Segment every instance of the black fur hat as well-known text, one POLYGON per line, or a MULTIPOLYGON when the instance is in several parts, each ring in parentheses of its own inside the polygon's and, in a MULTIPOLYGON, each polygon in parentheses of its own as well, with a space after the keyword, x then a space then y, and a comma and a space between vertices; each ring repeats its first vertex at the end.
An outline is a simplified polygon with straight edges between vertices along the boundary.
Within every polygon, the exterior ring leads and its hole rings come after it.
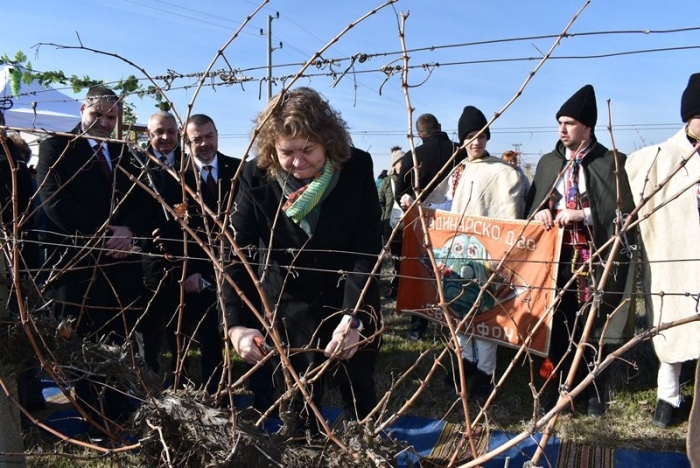
MULTIPOLYGON (((464 143, 466 136, 471 132, 482 129, 488 123, 486 118, 480 110, 473 106, 466 106, 463 110, 458 122, 458 136, 460 144, 464 143)), ((489 141, 490 139, 490 131, 487 127, 484 133, 489 141)))
POLYGON ((597 120, 597 108, 595 92, 592 85, 588 84, 580 89, 563 104, 555 116, 557 120, 563 116, 570 117, 580 122, 594 130, 597 120))
POLYGON ((682 95, 681 104, 681 115, 683 122, 688 122, 691 118, 700 114, 700 73, 692 74, 689 79, 688 84, 682 95))

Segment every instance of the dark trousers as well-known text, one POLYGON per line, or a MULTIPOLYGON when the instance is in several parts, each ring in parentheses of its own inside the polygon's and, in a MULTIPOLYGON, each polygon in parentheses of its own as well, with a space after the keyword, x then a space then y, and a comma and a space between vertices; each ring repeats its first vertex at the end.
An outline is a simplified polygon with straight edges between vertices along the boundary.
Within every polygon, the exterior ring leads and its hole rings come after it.
POLYGON ((200 368, 201 372, 201 384, 205 385, 207 391, 211 394, 215 393, 221 379, 223 367, 223 358, 222 351, 224 346, 217 305, 216 291, 206 290, 199 293, 185 293, 185 302, 181 316, 177 315, 168 323, 167 330, 168 341, 173 355, 173 371, 180 370, 185 377, 190 378, 186 372, 186 352, 194 346, 199 347, 201 352, 200 368), (178 357, 182 362, 178 363, 178 357))
POLYGON ((163 350, 163 345, 166 340, 166 326, 174 317, 176 321, 180 302, 180 287, 178 283, 180 272, 177 270, 163 271, 161 276, 153 281, 147 281, 147 289, 149 296, 146 311, 140 322, 140 329, 142 336, 144 348, 144 360, 147 366, 157 374, 161 369, 161 354, 163 350))
MULTIPOLYGON (((320 410, 322 403, 324 385, 332 388, 336 388, 340 391, 345 417, 349 420, 360 420, 367 416, 377 404, 376 387, 374 375, 377 353, 376 349, 359 350, 349 361, 337 361, 335 365, 330 368, 325 380, 323 379, 307 389, 312 393, 314 403, 320 410)), ((309 429, 313 432, 319 432, 316 417, 303 401, 303 395, 298 393, 293 402, 294 413, 299 415, 299 420, 304 429, 309 429)), ((302 373, 318 366, 326 359, 318 353, 304 353, 291 356, 292 364, 296 372, 302 373)))
MULTIPOLYGON (((378 337, 375 342, 359 350, 349 361, 336 361, 326 374, 326 380, 322 380, 310 387, 315 405, 320 408, 322 402, 324 383, 331 388, 338 388, 341 394, 345 416, 349 419, 362 419, 377 405, 376 386, 374 376, 376 360, 380 343, 378 337)), ((324 348, 330 340, 332 333, 340 320, 339 316, 327 320, 321 324, 313 320, 303 322, 299 316, 296 320, 285 319, 285 329, 280 332, 288 338, 290 347, 297 349, 307 346, 324 348)), ((324 354, 319 352, 294 353, 290 357, 291 363, 296 372, 301 374, 319 366, 327 360, 324 354)), ((295 402, 295 412, 301 416, 302 423, 313 430, 315 423, 315 417, 305 406, 299 393, 295 402)), ((377 324, 372 321, 368 314, 360 313, 360 317, 367 329, 366 333, 371 334, 377 324)), ((378 295, 378 288, 371 292, 378 295)))
MULTIPOLYGON (((142 314, 143 284, 141 277, 141 267, 137 260, 129 258, 121 263, 104 258, 105 263, 98 268, 84 266, 76 268, 65 275, 47 289, 47 298, 54 300, 55 312, 59 319, 65 317, 73 317, 78 319, 77 334, 87 341, 102 341, 115 345, 123 345, 134 330, 137 319, 142 314)), ((126 393, 116 389, 121 383, 78 371, 76 375, 75 391, 77 399, 89 416, 98 422, 109 420, 125 420, 135 408, 126 393)))
MULTIPOLYGON (((572 366, 576 350, 576 345, 580 342, 585 324, 586 315, 582 314, 577 321, 577 314, 582 306, 579 302, 578 281, 575 280, 563 296, 553 315, 551 339, 549 356, 555 366, 562 361, 560 369, 561 381, 564 382, 572 366)), ((572 278, 571 261, 573 253, 571 249, 563 248, 561 254, 557 285, 560 289, 572 278)), ((571 388, 575 386, 583 380, 588 373, 588 369, 586 363, 591 361, 594 357, 591 349, 587 347, 584 352, 583 358, 578 367, 571 388)), ((589 303, 586 307, 590 307, 589 303)))
MULTIPOLYGON (((374 377, 375 365, 377 351, 372 349, 359 351, 350 361, 341 361, 330 369, 329 377, 308 389, 313 395, 314 404, 320 409, 322 401, 324 387, 336 388, 340 391, 346 418, 353 420, 364 419, 377 404, 376 385, 374 377)), ((273 359, 251 376, 248 383, 250 391, 254 394, 253 407, 263 414, 275 402, 277 390, 284 388, 283 378, 278 360, 273 359)), ((313 427, 314 415, 305 407, 302 396, 298 395, 293 402, 295 413, 299 415, 305 427, 313 427)), ((297 373, 320 365, 324 359, 313 359, 310 354, 302 356, 292 356, 292 362, 297 373)))

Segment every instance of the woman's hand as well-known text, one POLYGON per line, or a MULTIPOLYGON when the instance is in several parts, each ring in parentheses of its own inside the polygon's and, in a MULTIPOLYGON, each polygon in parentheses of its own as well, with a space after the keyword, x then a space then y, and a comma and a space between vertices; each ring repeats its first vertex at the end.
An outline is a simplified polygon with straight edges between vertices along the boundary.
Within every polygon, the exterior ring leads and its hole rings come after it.
POLYGON ((262 360, 264 356, 263 352, 257 344, 255 339, 258 338, 261 342, 265 339, 259 330, 242 326, 236 326, 228 329, 228 336, 237 354, 245 361, 250 364, 254 364, 262 360))
POLYGON ((333 333, 330 341, 324 350, 324 354, 328 357, 334 354, 337 350, 341 350, 340 354, 338 355, 339 359, 348 360, 352 358, 357 351, 357 344, 360 340, 360 330, 350 328, 350 321, 346 320, 341 320, 341 322, 336 328, 333 333))

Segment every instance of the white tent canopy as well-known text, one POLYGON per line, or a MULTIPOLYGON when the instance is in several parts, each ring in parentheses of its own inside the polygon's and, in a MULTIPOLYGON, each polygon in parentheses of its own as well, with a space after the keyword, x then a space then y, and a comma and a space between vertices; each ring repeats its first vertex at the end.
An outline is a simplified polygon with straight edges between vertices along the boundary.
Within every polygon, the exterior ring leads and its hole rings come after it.
POLYGON ((73 128, 80 121, 79 104, 75 99, 50 87, 45 87, 35 81, 28 85, 24 83, 21 84, 19 96, 13 96, 10 78, 12 67, 7 65, 0 72, 0 99, 10 98, 13 103, 12 108, 4 112, 7 127, 15 127, 27 129, 32 128, 50 131, 67 131, 73 128))
POLYGON ((31 84, 21 83, 20 90, 18 96, 13 95, 11 83, 12 66, 6 66, 0 72, 0 100, 7 99, 12 100, 12 107, 4 111, 5 126, 24 129, 20 134, 25 141, 29 144, 33 154, 28 163, 31 168, 37 164, 37 149, 39 142, 46 137, 45 131, 69 131, 80 122, 79 104, 77 100, 50 87, 44 87, 35 80, 31 84), (39 131, 33 132, 29 129, 36 129, 39 131))

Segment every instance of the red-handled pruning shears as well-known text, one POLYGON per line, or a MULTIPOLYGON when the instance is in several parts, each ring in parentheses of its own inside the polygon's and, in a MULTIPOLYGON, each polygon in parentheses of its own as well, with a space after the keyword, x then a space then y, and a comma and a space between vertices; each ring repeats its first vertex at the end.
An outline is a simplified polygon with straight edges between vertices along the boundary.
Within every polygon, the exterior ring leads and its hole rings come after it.
POLYGON ((266 356, 273 348, 265 342, 263 338, 259 336, 255 336, 254 338, 254 342, 255 344, 259 349, 263 356, 266 356))

